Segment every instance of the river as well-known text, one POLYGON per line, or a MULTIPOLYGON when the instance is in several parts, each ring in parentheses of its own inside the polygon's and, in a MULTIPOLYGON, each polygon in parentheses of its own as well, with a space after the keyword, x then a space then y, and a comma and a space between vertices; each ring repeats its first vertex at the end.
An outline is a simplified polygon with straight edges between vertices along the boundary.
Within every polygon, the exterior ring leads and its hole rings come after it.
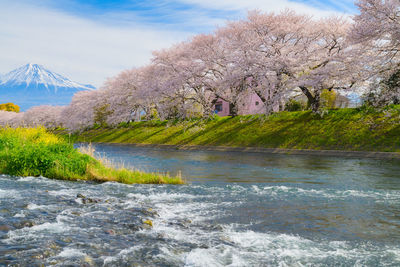
POLYGON ((0 176, 0 265, 25 266, 55 265, 60 266, 309 266, 400 266, 400 160, 387 160, 264 154, 251 153, 184 151, 142 148, 126 145, 95 144, 96 151, 119 164, 146 171, 167 172, 173 175, 181 171, 188 183, 182 186, 162 185, 126 185, 114 183, 100 184, 51 180, 45 178, 0 176))

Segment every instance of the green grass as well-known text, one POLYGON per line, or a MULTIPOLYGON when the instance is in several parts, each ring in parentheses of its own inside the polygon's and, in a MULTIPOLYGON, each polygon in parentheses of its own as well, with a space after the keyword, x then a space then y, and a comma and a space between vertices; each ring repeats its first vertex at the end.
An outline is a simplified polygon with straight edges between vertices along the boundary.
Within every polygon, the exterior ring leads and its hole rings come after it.
POLYGON ((289 112, 280 112, 267 117, 260 115, 216 118, 209 120, 198 119, 183 121, 157 121, 126 123, 114 128, 101 128, 88 130, 72 136, 74 141, 93 142, 183 145, 221 146, 244 147, 283 148, 295 149, 375 151, 383 151, 400 152, 400 106, 392 106, 379 111, 368 108, 354 109, 344 109, 330 110, 322 116, 314 114, 309 111, 289 112))
POLYGON ((105 166, 102 162, 87 154, 81 153, 61 137, 48 132, 43 127, 37 128, 0 128, 0 173, 17 176, 43 176, 49 178, 68 180, 90 180, 100 182, 113 181, 130 184, 138 183, 155 184, 183 184, 181 177, 171 177, 167 175, 134 171, 123 168, 117 169, 109 166, 105 166))

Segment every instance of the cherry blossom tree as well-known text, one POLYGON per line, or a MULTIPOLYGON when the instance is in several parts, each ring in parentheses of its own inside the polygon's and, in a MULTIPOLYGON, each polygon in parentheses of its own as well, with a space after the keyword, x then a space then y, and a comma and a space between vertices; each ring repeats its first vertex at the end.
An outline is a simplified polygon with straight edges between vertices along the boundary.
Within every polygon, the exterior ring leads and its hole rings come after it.
POLYGON ((370 95, 373 94, 377 95, 371 102, 376 105, 384 105, 392 103, 400 103, 400 1, 396 0, 358 0, 357 4, 360 10, 360 14, 354 17, 355 22, 351 35, 353 42, 363 46, 365 51, 371 55, 370 60, 367 64, 371 79, 370 95))
POLYGON ((204 59, 205 53, 213 53, 213 47, 211 47, 213 40, 213 36, 209 35, 198 35, 189 42, 184 42, 176 45, 168 49, 154 52, 153 64, 158 68, 158 72, 162 73, 164 77, 163 81, 159 84, 158 90, 163 93, 168 100, 176 99, 172 102, 180 103, 181 117, 188 117, 192 112, 186 112, 193 110, 193 106, 198 105, 201 107, 200 113, 206 116, 210 116, 213 112, 212 108, 213 102, 216 97, 212 89, 208 83, 209 70, 204 59), (187 109, 185 106, 189 106, 187 109))
POLYGON ((23 127, 31 127, 42 126, 53 129, 62 126, 62 119, 61 115, 66 106, 57 106, 43 105, 30 108, 30 109, 25 112, 18 113, 12 112, 0 111, 0 126, 23 127))
POLYGON ((385 65, 384 68, 389 70, 394 67, 398 67, 400 59, 400 2, 397 0, 360 0, 356 3, 360 10, 360 14, 354 17, 355 22, 352 33, 352 37, 354 41, 363 43, 366 47, 374 51, 378 57, 382 60, 385 65))
POLYGON ((107 104, 105 96, 105 90, 95 90, 91 91, 82 91, 78 92, 72 97, 72 102, 61 112, 62 122, 64 126, 72 131, 82 130, 95 124, 96 109, 100 108, 107 104))
POLYGON ((114 78, 108 79, 104 86, 103 86, 105 97, 108 107, 110 113, 107 119, 107 123, 111 125, 120 123, 121 122, 128 122, 137 119, 142 111, 148 111, 146 92, 141 86, 142 78, 145 68, 135 68, 133 69, 124 71, 114 78))
POLYGON ((41 106, 36 106, 31 108, 23 113, 21 120, 24 126, 30 127, 43 126, 47 128, 53 129, 62 126, 63 124, 62 116, 61 115, 66 107, 62 106, 57 106, 43 105, 41 106))
POLYGON ((338 17, 330 17, 313 22, 310 26, 308 35, 309 41, 308 47, 302 52, 306 56, 295 75, 295 83, 307 98, 312 110, 318 112, 320 105, 320 97, 322 90, 350 90, 360 79, 359 75, 361 70, 360 60, 359 62, 360 51, 356 46, 352 46, 347 37, 352 24, 346 19, 338 17))
POLYGON ((0 110, 0 126, 6 127, 4 126, 16 127, 21 126, 22 119, 23 113, 19 113, 8 111, 6 111, 0 110))
POLYGON ((311 17, 304 15, 299 15, 290 10, 286 10, 278 14, 270 13, 264 14, 257 11, 248 12, 248 20, 244 23, 247 25, 248 37, 251 42, 251 46, 250 50, 255 52, 252 56, 253 60, 253 69, 251 82, 252 88, 263 102, 266 109, 266 114, 271 113, 276 105, 289 95, 295 86, 292 85, 294 76, 299 70, 301 63, 307 60, 307 49, 309 48, 311 40, 309 36, 309 30, 312 23, 311 17))
POLYGON ((254 81, 255 75, 257 71, 257 66, 255 60, 255 53, 252 46, 252 37, 247 26, 242 20, 238 22, 231 22, 225 27, 218 29, 215 33, 216 44, 218 53, 213 57, 214 65, 212 73, 213 75, 212 83, 212 88, 215 88, 214 93, 217 97, 226 101, 229 103, 231 116, 235 116, 241 113, 243 105, 250 94, 250 80, 254 81))

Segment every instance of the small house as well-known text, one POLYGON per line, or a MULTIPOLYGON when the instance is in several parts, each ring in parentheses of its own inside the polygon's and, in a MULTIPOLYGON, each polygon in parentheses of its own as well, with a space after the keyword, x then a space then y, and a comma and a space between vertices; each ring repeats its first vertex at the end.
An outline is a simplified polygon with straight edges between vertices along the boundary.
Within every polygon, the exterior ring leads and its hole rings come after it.
MULTIPOLYGON (((240 103, 239 104, 239 114, 243 115, 258 114, 262 114, 265 112, 265 108, 264 104, 260 98, 257 94, 249 94, 247 98, 246 98, 240 103)), ((228 102, 224 100, 220 99, 218 99, 214 106, 214 113, 222 117, 231 115, 230 110, 230 106, 228 102)), ((273 108, 275 112, 279 111, 279 104, 275 104, 273 108)))

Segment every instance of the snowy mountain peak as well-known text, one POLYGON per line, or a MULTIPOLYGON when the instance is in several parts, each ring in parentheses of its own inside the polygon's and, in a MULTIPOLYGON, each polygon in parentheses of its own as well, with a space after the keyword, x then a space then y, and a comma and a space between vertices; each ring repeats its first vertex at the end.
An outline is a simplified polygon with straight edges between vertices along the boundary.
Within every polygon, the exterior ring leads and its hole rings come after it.
POLYGON ((59 74, 50 71, 45 68, 41 65, 29 63, 8 73, 4 75, 0 76, 0 85, 5 86, 16 86, 25 85, 26 87, 31 86, 37 86, 41 85, 47 88, 52 87, 56 88, 60 87, 67 88, 74 88, 84 90, 91 90, 95 88, 90 85, 84 85, 73 81, 59 74))

